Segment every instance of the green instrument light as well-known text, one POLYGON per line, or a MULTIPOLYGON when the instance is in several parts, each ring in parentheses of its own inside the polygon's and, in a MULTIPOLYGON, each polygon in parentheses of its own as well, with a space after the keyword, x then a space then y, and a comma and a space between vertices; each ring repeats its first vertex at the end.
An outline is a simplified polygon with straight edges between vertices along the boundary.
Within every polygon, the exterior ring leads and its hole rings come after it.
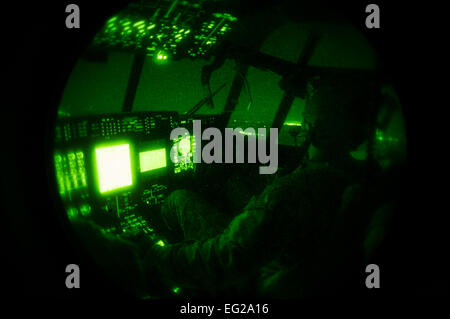
POLYGON ((167 56, 163 51, 159 51, 156 55, 156 60, 159 62, 164 62, 166 61, 168 57, 167 56))
POLYGON ((214 13, 213 16, 217 18, 227 19, 227 20, 231 21, 235 21, 238 19, 230 14, 226 13, 214 13))
POLYGON ((289 122, 285 122, 284 125, 291 126, 302 126, 302 123, 300 122, 295 121, 291 121, 289 122))
POLYGON ((115 16, 111 18, 106 22, 109 23, 116 21, 118 17, 116 16, 115 16))
POLYGON ((140 172, 144 172, 156 169, 165 167, 167 166, 166 157, 166 150, 163 148, 161 149, 149 151, 139 153, 140 167, 140 172))
POLYGON ((78 217, 78 210, 76 208, 72 207, 71 207, 67 209, 67 213, 68 217, 70 220, 74 219, 78 217))
POLYGON ((80 206, 80 211, 82 216, 86 216, 90 214, 91 212, 91 206, 89 204, 85 204, 80 206))
MULTIPOLYGON (((107 20, 102 31, 96 35, 93 41, 95 45, 111 47, 121 47, 130 50, 136 50, 142 48, 147 48, 148 39, 157 40, 150 44, 157 47, 165 51, 160 54, 146 54, 153 57, 157 63, 165 63, 169 61, 170 56, 175 57, 180 54, 178 46, 185 41, 187 36, 191 31, 186 24, 178 24, 159 21, 139 19, 129 16, 120 16, 114 16, 107 20), (148 32, 153 29, 156 31, 148 32)), ((184 53, 193 57, 204 55, 218 42, 217 36, 223 36, 230 28, 229 23, 238 19, 227 13, 215 13, 212 18, 202 22, 202 26, 201 31, 196 30, 195 38, 201 40, 201 43, 194 43, 194 48, 186 48, 184 53)))
POLYGON ((156 245, 163 247, 165 246, 165 245, 164 241, 160 240, 157 242, 156 241, 156 245))
POLYGON ((137 27, 142 25, 145 24, 145 20, 141 20, 133 24, 134 27, 137 27))
POLYGON ((383 131, 382 131, 379 129, 377 129, 375 133, 376 140, 382 142, 389 142, 396 143, 400 140, 398 138, 388 137, 384 136, 383 131))
POLYGON ((132 185, 132 177, 130 155, 130 145, 128 144, 109 146, 96 148, 95 151, 99 187, 101 193, 103 193, 124 187, 132 185))
POLYGON ((179 294, 180 290, 180 288, 178 287, 174 287, 172 290, 173 293, 178 294, 179 294))

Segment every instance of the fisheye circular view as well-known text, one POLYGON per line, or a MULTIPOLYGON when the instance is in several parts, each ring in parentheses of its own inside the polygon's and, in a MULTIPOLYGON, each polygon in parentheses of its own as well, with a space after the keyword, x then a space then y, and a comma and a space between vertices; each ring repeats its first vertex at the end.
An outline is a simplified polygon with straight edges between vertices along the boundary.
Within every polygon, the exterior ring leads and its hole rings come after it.
POLYGON ((54 130, 53 162, 58 201, 64 206, 63 217, 81 247, 107 276, 131 296, 146 299, 247 297, 288 299, 324 295, 358 294, 377 281, 366 283, 366 266, 373 264, 387 236, 396 230, 390 226, 392 219, 402 208, 397 197, 407 156, 406 126, 401 101, 379 54, 358 28, 337 11, 326 10, 319 4, 306 4, 287 0, 256 6, 242 1, 178 0, 133 1, 105 20, 72 70, 61 98, 54 130))

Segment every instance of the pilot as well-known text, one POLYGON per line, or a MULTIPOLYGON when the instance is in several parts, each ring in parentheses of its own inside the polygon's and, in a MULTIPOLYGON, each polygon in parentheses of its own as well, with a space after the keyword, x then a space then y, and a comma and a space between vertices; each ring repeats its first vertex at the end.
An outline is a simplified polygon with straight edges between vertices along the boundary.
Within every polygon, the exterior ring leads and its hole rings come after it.
MULTIPOLYGON (((333 294, 347 278, 343 273, 335 273, 347 267, 341 263, 360 256, 359 248, 362 244, 362 231, 370 218, 370 210, 361 205, 364 185, 368 185, 368 161, 352 159, 351 152, 369 139, 371 122, 377 112, 372 94, 375 90, 364 80, 350 76, 345 78, 337 74, 325 74, 308 80, 304 119, 311 132, 308 160, 286 175, 277 177, 259 194, 252 197, 239 214, 231 218, 199 195, 188 190, 175 190, 167 199, 161 210, 162 218, 169 230, 181 234, 182 240, 162 246, 149 241, 140 251, 131 243, 121 239, 107 239, 97 234, 96 240, 106 242, 102 247, 108 247, 107 241, 115 243, 126 256, 126 261, 115 260, 118 270, 108 259, 108 252, 113 252, 114 248, 102 249, 104 265, 125 282, 131 289, 145 294, 152 276, 156 277, 169 287, 176 287, 210 296, 220 296, 233 295, 284 298, 293 298, 318 294, 333 294)), ((85 227, 84 231, 91 232, 85 227)))
POLYGON ((361 186, 365 184, 367 163, 353 158, 349 153, 368 140, 372 119, 376 116, 373 89, 367 82, 357 78, 328 74, 312 79, 308 83, 304 119, 311 128, 311 144, 309 148, 309 161, 285 176, 276 178, 258 195, 252 197, 241 213, 230 220, 211 203, 203 199, 196 193, 186 190, 177 190, 170 195, 161 210, 163 219, 169 229, 182 234, 183 241, 163 246, 151 245, 143 257, 143 269, 155 269, 167 284, 184 288, 205 291, 210 295, 219 294, 289 298, 315 294, 332 293, 328 291, 317 291, 318 287, 333 288, 332 281, 340 259, 339 252, 351 256, 359 246, 345 241, 362 239, 344 235, 348 232, 358 233, 359 228, 363 229, 368 218, 361 210, 359 220, 348 221, 342 212, 360 193, 361 186))

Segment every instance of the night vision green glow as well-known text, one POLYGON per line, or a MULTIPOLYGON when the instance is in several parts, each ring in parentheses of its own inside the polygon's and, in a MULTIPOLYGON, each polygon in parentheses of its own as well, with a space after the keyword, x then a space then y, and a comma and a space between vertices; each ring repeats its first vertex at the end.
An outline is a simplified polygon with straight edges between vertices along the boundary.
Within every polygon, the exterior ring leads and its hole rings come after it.
POLYGON ((90 214, 91 212, 91 206, 88 204, 84 204, 80 206, 80 211, 82 216, 86 216, 90 214))
POLYGON ((179 151, 183 157, 187 157, 191 151, 191 141, 190 136, 182 138, 179 142, 178 147, 178 149, 179 151))
POLYGON ((285 122, 284 125, 291 126, 301 126, 303 125, 299 122, 295 121, 291 121, 289 122, 285 122))
POLYGON ((189 170, 194 168, 193 157, 195 150, 196 144, 194 135, 190 136, 183 136, 174 141, 176 152, 173 160, 175 165, 174 172, 179 173, 183 171, 189 170))
POLYGON ((78 217, 78 210, 76 208, 72 207, 71 207, 67 209, 67 214, 69 219, 72 220, 78 217))
POLYGON ((124 187, 132 185, 132 178, 130 156, 130 148, 129 144, 121 144, 123 145, 118 145, 96 148, 95 151, 99 186, 101 194, 103 193, 124 187))
POLYGON ((130 16, 121 15, 110 18, 105 24, 103 28, 95 37, 93 42, 95 46, 117 48, 133 50, 143 50, 147 56, 153 56, 157 63, 166 62, 169 58, 187 54, 193 57, 205 55, 223 36, 231 30, 231 25, 238 19, 228 13, 214 13, 205 21, 201 23, 200 29, 196 28, 191 29, 192 26, 189 17, 187 20, 181 19, 171 23, 157 19, 143 19, 130 16), (159 54, 158 50, 163 50, 165 54, 159 54), (183 46, 178 46, 183 42, 183 46))
POLYGON ((60 194, 63 196, 70 193, 75 190, 87 187, 87 180, 85 166, 84 156, 83 152, 79 151, 77 152, 68 152, 64 154, 57 153, 54 157, 56 172, 56 176, 60 194))
POLYGON ((180 137, 180 139, 176 141, 177 152, 175 160, 175 163, 186 162, 190 162, 193 154, 193 140, 194 142, 193 136, 182 136, 184 137, 180 137))
POLYGON ((165 246, 165 245, 164 241, 160 240, 157 242, 156 241, 156 245, 163 247, 165 246))
POLYGON ((178 287, 174 287, 172 290, 173 293, 178 294, 180 292, 180 288, 178 287))
POLYGON ((383 132, 379 129, 377 129, 376 132, 376 140, 382 142, 389 142, 396 143, 400 140, 398 138, 390 137, 385 136, 383 132))
POLYGON ((225 19, 231 21, 236 21, 237 19, 237 18, 228 13, 214 13, 213 16, 217 18, 225 19))
POLYGON ((167 55, 163 52, 161 51, 157 53, 156 58, 159 62, 165 62, 166 59, 167 61, 167 55))
POLYGON ((243 135, 252 136, 258 136, 260 135, 254 132, 245 131, 241 129, 242 130, 240 130, 237 132, 243 135))
POLYGON ((149 151, 139 153, 140 167, 140 172, 144 172, 164 167, 166 167, 167 164, 166 159, 166 150, 163 148, 161 149, 149 151))

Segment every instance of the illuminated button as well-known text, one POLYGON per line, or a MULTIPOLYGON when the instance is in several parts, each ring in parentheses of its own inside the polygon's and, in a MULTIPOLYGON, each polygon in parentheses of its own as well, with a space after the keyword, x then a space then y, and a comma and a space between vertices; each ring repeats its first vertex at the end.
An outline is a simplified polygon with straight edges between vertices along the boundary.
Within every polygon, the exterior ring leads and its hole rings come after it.
POLYGON ((165 245, 164 241, 160 240, 157 242, 156 241, 156 245, 163 247, 165 246, 165 245))
POLYGON ((90 214, 91 212, 91 206, 88 204, 84 204, 80 206, 80 211, 82 216, 86 216, 90 214))
POLYGON ((77 218, 78 216, 78 210, 76 208, 72 207, 70 208, 68 208, 67 211, 68 218, 71 220, 77 218))

